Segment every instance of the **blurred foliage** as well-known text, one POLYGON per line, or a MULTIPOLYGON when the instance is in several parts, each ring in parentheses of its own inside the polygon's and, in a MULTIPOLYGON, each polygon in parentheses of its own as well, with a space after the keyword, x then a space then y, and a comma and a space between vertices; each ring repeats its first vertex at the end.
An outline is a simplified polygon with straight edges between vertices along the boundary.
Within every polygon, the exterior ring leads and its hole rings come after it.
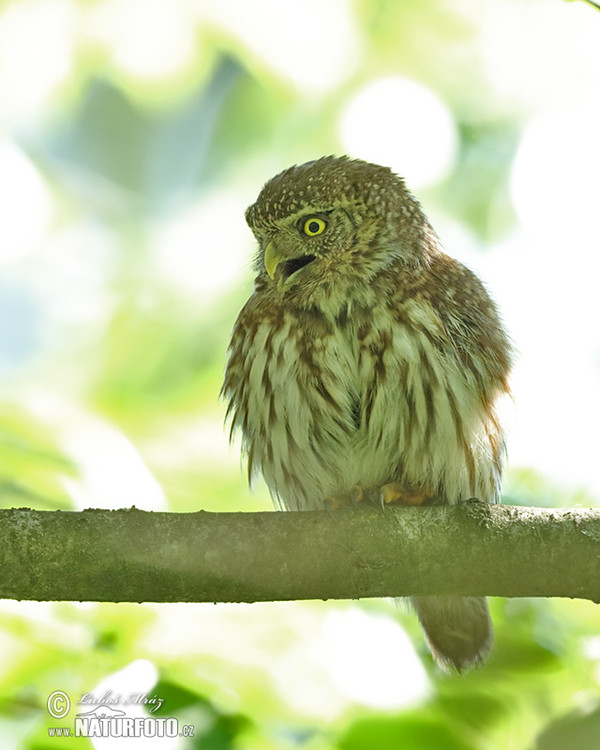
MULTIPOLYGON (((2 249, 10 258, 0 266, 0 505, 69 510, 89 504, 133 503, 178 511, 270 509, 264 484, 248 493, 235 446, 228 450, 218 395, 230 326, 249 291, 252 241, 243 225, 243 212, 265 179, 289 164, 344 149, 338 124, 352 95, 377 77, 398 76, 418 81, 443 99, 456 125, 458 145, 448 174, 418 192, 428 208, 462 230, 476 248, 508 238, 518 220, 509 193, 512 164, 525 122, 536 113, 537 98, 560 87, 551 69, 541 81, 522 59, 513 62, 512 30, 521 26, 520 13, 539 13, 532 43, 549 31, 549 0, 528 3, 365 0, 313 3, 99 0, 9 0, 0 6, 0 113, 7 134, 35 168, 35 180, 25 166, 1 196, 6 203, 21 190, 27 197, 19 220, 28 241, 7 236, 2 249), (489 53, 490 29, 501 20, 507 80, 524 87, 506 94, 489 53), (163 66, 145 69, 134 56, 148 53, 163 66), (253 9, 245 25, 235 20, 245 7, 253 9), (53 40, 61 42, 54 75, 53 40)), ((389 748, 460 750, 595 748, 600 745, 600 615, 590 602, 493 600, 496 648, 487 666, 464 676, 442 674, 434 667, 413 617, 384 602, 363 602, 363 611, 399 625, 411 636, 422 671, 390 674, 387 659, 371 666, 387 685, 422 680, 412 699, 403 692, 392 707, 380 699, 353 693, 327 655, 327 613, 352 611, 341 603, 286 603, 249 607, 5 602, 0 610, 0 737, 3 746, 35 750, 106 748, 87 739, 48 737, 49 726, 72 727, 73 710, 64 721, 50 718, 45 701, 54 690, 65 690, 73 700, 135 664, 152 662, 158 673, 149 690, 165 700, 157 714, 196 726, 196 736, 172 747, 208 750, 385 750, 389 748)), ((533 467, 514 467, 506 480, 507 502, 552 506, 593 502, 584 489, 557 486, 533 467)), ((347 643, 339 632, 350 668, 370 638, 347 643)))
MULTIPOLYGON (((600 5, 592 0, 582 0, 587 3, 593 7, 599 10, 600 10, 600 5)), ((569 2, 573 1, 575 0, 566 0, 569 2)))
POLYGON ((62 478, 76 474, 76 467, 67 457, 59 452, 56 446, 56 437, 51 429, 14 405, 0 404, 0 452, 2 459, 0 466, 0 507, 27 507, 52 510, 61 508, 66 509, 71 506, 62 484, 62 478))

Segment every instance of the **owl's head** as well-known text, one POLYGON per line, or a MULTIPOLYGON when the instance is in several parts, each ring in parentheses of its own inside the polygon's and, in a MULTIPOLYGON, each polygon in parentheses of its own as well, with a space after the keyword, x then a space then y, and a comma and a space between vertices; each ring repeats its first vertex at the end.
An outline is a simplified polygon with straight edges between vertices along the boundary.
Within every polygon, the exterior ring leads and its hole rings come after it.
POLYGON ((437 247, 435 236, 417 201, 407 190, 402 179, 385 167, 343 157, 328 156, 287 169, 266 182, 255 203, 246 210, 246 219, 259 243, 259 251, 256 261, 258 278, 296 296, 304 289, 312 298, 317 290, 335 290, 350 283, 365 284, 377 273, 396 261, 415 267, 426 262, 437 247))

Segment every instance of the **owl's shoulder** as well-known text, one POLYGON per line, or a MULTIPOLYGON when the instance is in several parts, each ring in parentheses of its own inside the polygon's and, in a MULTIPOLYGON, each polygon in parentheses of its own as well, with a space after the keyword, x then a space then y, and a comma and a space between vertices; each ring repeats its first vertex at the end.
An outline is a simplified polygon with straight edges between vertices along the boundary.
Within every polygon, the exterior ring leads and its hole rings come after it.
POLYGON ((285 323, 285 310, 273 300, 265 284, 257 284, 254 290, 240 310, 234 325, 233 334, 234 338, 246 336, 263 323, 267 324, 271 328, 277 330, 281 329, 285 323))

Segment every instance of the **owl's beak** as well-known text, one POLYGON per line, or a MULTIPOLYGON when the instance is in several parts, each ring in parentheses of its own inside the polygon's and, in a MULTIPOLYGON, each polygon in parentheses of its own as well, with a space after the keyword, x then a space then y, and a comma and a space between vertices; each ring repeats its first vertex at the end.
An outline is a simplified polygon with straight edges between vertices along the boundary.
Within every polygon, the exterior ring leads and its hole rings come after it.
POLYGON ((264 261, 267 272, 272 279, 274 279, 275 271, 282 258, 277 252, 274 248, 273 243, 269 242, 267 245, 264 256, 264 261))
POLYGON ((275 249, 272 242, 269 242, 265 250, 264 259, 265 267, 270 277, 278 283, 283 282, 298 271, 314 261, 317 257, 311 254, 298 256, 291 258, 286 258, 282 253, 275 249))

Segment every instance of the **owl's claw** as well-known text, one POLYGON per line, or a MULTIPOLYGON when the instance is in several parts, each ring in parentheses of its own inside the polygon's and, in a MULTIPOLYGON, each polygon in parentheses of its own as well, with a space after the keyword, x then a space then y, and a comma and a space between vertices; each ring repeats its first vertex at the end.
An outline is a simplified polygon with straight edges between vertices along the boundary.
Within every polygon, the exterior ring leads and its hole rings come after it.
POLYGON ((337 510, 342 507, 350 505, 355 505, 363 501, 365 494, 364 489, 358 485, 354 485, 347 493, 331 495, 325 498, 330 510, 333 511, 337 510))
POLYGON ((383 509, 386 505, 395 504, 410 506, 420 506, 434 495, 426 491, 409 489, 398 482, 394 482, 383 485, 380 489, 379 498, 383 509))

